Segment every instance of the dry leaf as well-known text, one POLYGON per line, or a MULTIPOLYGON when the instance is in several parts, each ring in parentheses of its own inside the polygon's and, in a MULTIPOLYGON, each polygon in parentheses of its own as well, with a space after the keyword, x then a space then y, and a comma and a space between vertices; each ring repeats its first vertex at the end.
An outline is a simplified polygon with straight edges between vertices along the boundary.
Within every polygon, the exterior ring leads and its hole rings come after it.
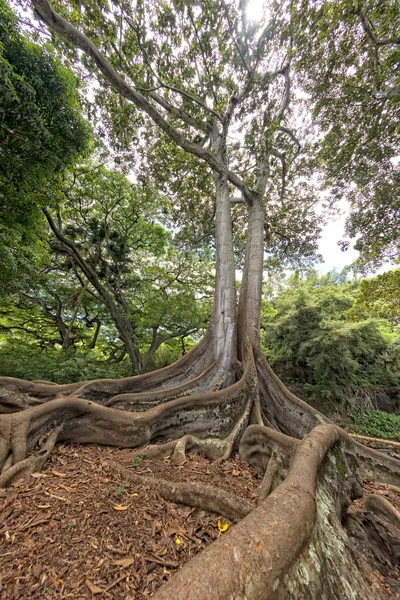
POLYGON ((218 521, 218 528, 220 533, 225 532, 229 527, 229 523, 226 519, 220 518, 218 521))
POLYGON ((42 571, 42 565, 38 563, 37 563, 33 566, 32 571, 32 572, 35 578, 38 578, 40 575, 42 571))
POLYGON ((85 582, 86 586, 89 588, 90 592, 94 595, 99 594, 104 592, 104 590, 100 588, 87 579, 85 582))
POLYGON ((52 505, 48 504, 41 504, 43 505, 38 505, 38 508, 43 509, 51 508, 49 507, 52 505))
POLYGON ((113 561, 113 564, 118 565, 116 566, 128 567, 134 563, 135 561, 135 559, 131 558, 122 558, 124 559, 120 559, 113 561))
POLYGON ((36 478, 47 478, 48 476, 47 474, 41 473, 33 473, 32 472, 31 477, 36 478))
POLYGON ((116 510, 119 511, 123 511, 128 510, 128 509, 130 505, 125 506, 117 505, 113 507, 115 511, 116 510))
POLYGON ((60 477, 64 478, 68 476, 67 474, 63 473, 53 470, 54 471, 51 471, 52 474, 57 476, 60 477))

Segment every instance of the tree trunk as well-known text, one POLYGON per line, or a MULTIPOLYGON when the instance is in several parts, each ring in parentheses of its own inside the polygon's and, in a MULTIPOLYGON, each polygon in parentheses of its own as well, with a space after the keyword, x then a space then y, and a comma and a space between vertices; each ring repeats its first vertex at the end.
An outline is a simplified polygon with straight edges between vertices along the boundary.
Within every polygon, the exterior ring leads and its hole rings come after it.
POLYGON ((262 203, 262 198, 254 193, 252 204, 248 208, 248 228, 245 253, 245 258, 239 302, 238 315, 238 349, 241 356, 244 340, 248 339, 257 350, 260 345, 260 320, 264 251, 264 209, 262 203))

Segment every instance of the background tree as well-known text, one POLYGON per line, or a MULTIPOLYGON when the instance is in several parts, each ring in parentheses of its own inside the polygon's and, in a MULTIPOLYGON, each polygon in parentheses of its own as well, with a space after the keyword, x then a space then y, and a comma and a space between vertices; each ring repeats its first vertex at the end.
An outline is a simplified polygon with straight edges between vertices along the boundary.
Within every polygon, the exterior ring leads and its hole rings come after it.
POLYGON ((208 261, 198 254, 175 251, 166 231, 152 219, 151 200, 146 191, 132 185, 122 174, 98 166, 77 168, 70 177, 66 179, 60 191, 65 197, 63 206, 58 212, 55 220, 46 212, 54 238, 50 243, 52 250, 65 257, 60 268, 73 272, 81 289, 86 289, 106 306, 131 363, 134 374, 144 372, 153 356, 162 343, 176 337, 180 338, 194 333, 206 323, 208 317, 200 302, 195 302, 195 294, 210 296, 212 283, 208 261))
POLYGON ((395 269, 367 279, 363 279, 360 284, 360 292, 356 300, 353 310, 355 317, 366 312, 389 319, 393 324, 398 324, 400 315, 400 269, 395 269))
POLYGON ((47 203, 45 187, 51 183, 55 186, 58 174, 75 160, 87 147, 90 131, 88 125, 82 118, 76 80, 72 73, 63 67, 49 46, 43 47, 32 42, 18 31, 18 22, 5 0, 0 1, 0 86, 2 91, 0 99, 0 147, 1 151, 0 172, 0 260, 2 264, 0 285, 1 293, 5 293, 9 286, 21 286, 22 274, 27 271, 30 277, 34 275, 35 262, 43 257, 43 245, 37 235, 44 221, 39 208, 47 203))
MULTIPOLYGON (((398 256, 400 179, 399 167, 400 127, 400 75, 398 67, 400 56, 400 41, 399 32, 400 10, 398 2, 390 0, 382 4, 367 0, 346 0, 342 2, 299 2, 296 6, 296 26, 294 30, 297 64, 305 91, 310 95, 314 123, 320 130, 316 161, 322 167, 326 185, 332 187, 334 195, 350 201, 350 212, 346 226, 347 234, 360 254, 357 264, 360 269, 374 270, 386 261, 394 262, 398 256)), ((351 241, 345 241, 342 247, 347 248, 351 241)))
POLYGON ((265 331, 266 352, 274 367, 286 382, 306 390, 318 401, 327 400, 333 410, 338 401, 344 401, 347 406, 352 404, 352 398, 357 394, 349 389, 355 387, 366 391, 365 396, 377 386, 386 387, 399 387, 399 333, 387 319, 380 319, 364 305, 362 315, 359 310, 355 320, 355 311, 364 292, 364 285, 370 280, 356 281, 347 281, 345 276, 334 272, 320 277, 314 272, 310 272, 303 279, 296 273, 279 286, 276 294, 265 306, 261 323, 265 331))

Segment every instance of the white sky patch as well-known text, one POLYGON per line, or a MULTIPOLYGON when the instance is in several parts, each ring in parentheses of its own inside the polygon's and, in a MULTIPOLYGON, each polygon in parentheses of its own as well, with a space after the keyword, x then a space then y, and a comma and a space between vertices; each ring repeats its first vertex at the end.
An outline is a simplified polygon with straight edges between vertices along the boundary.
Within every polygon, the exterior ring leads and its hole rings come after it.
POLYGON ((247 6, 247 10, 246 11, 248 20, 256 23, 261 21, 264 15, 264 6, 262 0, 250 0, 247 6))
POLYGON ((333 269, 340 270, 349 265, 356 260, 359 254, 351 245, 347 251, 342 252, 337 243, 344 238, 344 232, 345 222, 348 210, 347 202, 343 200, 338 208, 338 214, 337 218, 332 218, 323 229, 321 238, 318 245, 319 251, 322 255, 324 259, 324 263, 317 265, 317 269, 320 274, 324 274, 333 269))

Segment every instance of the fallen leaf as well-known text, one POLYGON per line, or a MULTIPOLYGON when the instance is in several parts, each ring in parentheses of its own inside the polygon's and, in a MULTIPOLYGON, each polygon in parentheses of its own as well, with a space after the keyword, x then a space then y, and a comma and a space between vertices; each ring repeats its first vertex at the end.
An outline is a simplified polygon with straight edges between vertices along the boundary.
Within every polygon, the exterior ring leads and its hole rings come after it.
POLYGON ((119 511, 123 511, 128 510, 128 509, 130 505, 125 506, 117 505, 113 507, 115 511, 116 510, 119 511))
POLYGON ((178 545, 182 544, 182 543, 181 539, 177 536, 175 539, 175 543, 178 545))
POLYGON ((37 563, 33 566, 32 571, 32 572, 35 578, 38 578, 40 575, 42 571, 42 565, 38 563, 37 563))
POLYGON ((57 476, 60 477, 64 478, 68 476, 67 474, 63 473, 53 470, 54 471, 51 471, 52 474, 57 476))
POLYGON ((113 564, 118 565, 116 566, 128 567, 134 563, 135 561, 135 559, 131 558, 122 558, 124 559, 120 559, 113 561, 113 564))
POLYGON ((225 532, 229 527, 229 523, 226 519, 220 518, 218 521, 218 528, 220 533, 225 532))
POLYGON ((47 478, 48 476, 47 474, 39 473, 33 473, 32 472, 31 477, 36 478, 47 478))
POLYGON ((38 508, 43 509, 51 508, 49 507, 52 505, 48 504, 41 504, 43 505, 38 505, 38 508))
POLYGON ((99 594, 104 592, 104 590, 100 588, 87 579, 85 582, 86 586, 89 588, 90 592, 94 595, 99 594))

